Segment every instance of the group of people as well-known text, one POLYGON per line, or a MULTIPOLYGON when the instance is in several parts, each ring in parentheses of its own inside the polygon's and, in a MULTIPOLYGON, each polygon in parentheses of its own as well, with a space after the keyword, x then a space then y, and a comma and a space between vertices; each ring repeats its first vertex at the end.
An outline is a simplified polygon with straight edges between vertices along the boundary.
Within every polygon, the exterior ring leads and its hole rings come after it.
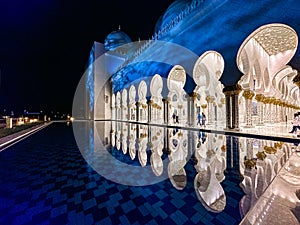
POLYGON ((198 113, 198 118, 197 125, 204 126, 206 125, 206 114, 205 116, 204 112, 200 113, 202 114, 198 113))
POLYGON ((296 133, 299 128, 300 130, 300 121, 299 114, 295 114, 294 117, 294 119, 292 123, 293 125, 292 130, 288 133, 296 133))
MULTIPOLYGON (((200 113, 198 113, 198 116, 197 125, 204 126, 206 126, 206 114, 205 116, 204 112, 200 113)), ((175 111, 174 111, 172 115, 172 118, 174 123, 178 123, 179 122, 178 120, 178 116, 175 111)))

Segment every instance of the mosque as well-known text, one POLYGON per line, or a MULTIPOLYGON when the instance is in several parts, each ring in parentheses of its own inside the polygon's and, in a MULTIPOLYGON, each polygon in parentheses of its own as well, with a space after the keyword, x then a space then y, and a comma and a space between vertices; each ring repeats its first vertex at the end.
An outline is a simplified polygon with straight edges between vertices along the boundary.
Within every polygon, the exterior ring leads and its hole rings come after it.
MULTIPOLYGON (((146 168, 148 157, 155 177, 151 176, 151 184, 163 178, 163 167, 167 169, 167 173, 173 186, 180 191, 187 185, 181 180, 187 174, 183 169, 188 157, 194 157, 197 174, 194 181, 195 190, 198 198, 204 206, 214 213, 223 211, 226 204, 226 195, 232 199, 238 192, 231 196, 225 193, 220 184, 224 179, 225 169, 227 182, 238 183, 245 195, 236 199, 241 216, 245 216, 291 157, 298 166, 298 160, 293 158, 294 142, 284 143, 269 138, 265 140, 231 136, 220 132, 208 132, 199 119, 199 115, 206 115, 205 125, 217 131, 225 131, 236 134, 243 128, 269 130, 291 122, 300 109, 300 81, 298 72, 300 68, 300 52, 298 48, 298 35, 300 28, 300 2, 295 0, 268 0, 255 2, 236 0, 175 0, 157 21, 152 37, 145 41, 134 41, 120 28, 108 34, 103 43, 94 42, 86 71, 79 84, 73 103, 73 117, 98 123, 85 127, 87 140, 82 143, 89 143, 91 151, 81 150, 84 157, 101 175, 118 183, 124 177, 137 168, 116 167, 116 159, 108 160, 102 154, 110 155, 106 151, 96 158, 103 146, 109 149, 122 159, 129 153, 131 160, 138 160, 142 168, 146 168), (168 165, 163 165, 162 154, 167 151, 168 165), (151 150, 151 158, 147 153, 147 149, 151 150), (120 149, 125 153, 121 156, 120 149)), ((296 205, 295 193, 288 190, 286 182, 281 180, 279 189, 273 188, 274 196, 260 202, 259 209, 252 211, 249 221, 261 221, 275 198, 281 203, 288 199, 296 205)), ((146 176, 139 170, 129 182, 141 182, 146 176)), ((77 139, 83 138, 81 126, 75 132, 77 139)), ((287 182, 300 185, 288 175, 287 182)), ((288 217, 282 216, 281 221, 288 217)), ((271 215, 277 216, 277 211, 271 215)))
POLYGON ((300 53, 298 49, 298 35, 300 26, 296 21, 300 18, 299 1, 267 1, 252 3, 246 3, 238 0, 230 1, 217 0, 211 1, 189 0, 177 0, 171 4, 157 22, 153 36, 147 41, 133 41, 121 28, 108 34, 103 43, 95 42, 90 53, 89 65, 85 78, 85 89, 84 106, 81 112, 82 117, 94 120, 109 119, 170 124, 177 123, 183 126, 196 126, 198 114, 203 112, 206 116, 206 124, 214 124, 225 129, 238 130, 240 126, 250 127, 261 126, 292 120, 294 115, 299 109, 299 83, 300 53), (177 121, 171 118, 176 113, 177 121))

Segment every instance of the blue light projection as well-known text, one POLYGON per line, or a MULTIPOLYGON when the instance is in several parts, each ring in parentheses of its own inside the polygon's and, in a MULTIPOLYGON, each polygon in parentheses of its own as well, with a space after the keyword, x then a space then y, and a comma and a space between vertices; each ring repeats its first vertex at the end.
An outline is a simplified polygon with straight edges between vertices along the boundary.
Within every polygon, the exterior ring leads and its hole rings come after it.
POLYGON ((128 35, 124 32, 120 30, 119 30, 111 32, 109 35, 108 34, 104 42, 105 48, 106 51, 110 51, 114 50, 118 47, 126 44, 132 42, 132 41, 128 35))
POLYGON ((94 109, 94 70, 95 52, 95 47, 93 46, 90 52, 88 63, 88 66, 86 70, 87 74, 86 87, 87 93, 89 93, 89 108, 91 113, 94 109))
MULTIPOLYGON (((142 57, 147 56, 149 62, 134 64, 119 71, 113 75, 112 80, 114 87, 114 91, 122 89, 126 84, 137 77, 153 75, 157 73, 165 77, 169 68, 162 64, 150 63, 151 59, 150 54, 154 57, 169 58, 175 56, 167 50, 161 49, 157 51, 157 46, 154 44, 156 40, 175 43, 188 49, 200 57, 205 51, 213 50, 219 52, 225 60, 225 66, 223 74, 220 80, 225 86, 236 84, 242 75, 238 69, 236 63, 237 52, 244 40, 255 30, 261 26, 271 23, 282 23, 292 27, 299 35, 300 31, 300 14, 300 0, 279 0, 275 1, 271 0, 258 1, 230 0, 212 0, 208 1, 190 0, 178 0, 173 3, 170 6, 157 22, 154 35, 148 42, 147 46, 138 50, 134 57, 142 57)), ((300 70, 300 53, 298 48, 295 55, 289 64, 295 69, 300 70)), ((184 88, 188 92, 193 89, 193 82, 188 82, 184 88)), ((182 62, 191 60, 183 54, 178 61, 182 62)), ((179 64, 189 71, 183 64, 179 64)))
POLYGON ((131 64, 123 68, 114 74, 113 73, 112 80, 119 82, 113 82, 113 90, 114 92, 121 91, 125 86, 125 88, 129 88, 130 84, 134 83, 137 80, 139 80, 144 77, 151 77, 156 73, 161 74, 163 78, 164 77, 166 78, 165 74, 168 74, 172 67, 172 65, 157 62, 149 61, 143 61, 145 62, 131 64))

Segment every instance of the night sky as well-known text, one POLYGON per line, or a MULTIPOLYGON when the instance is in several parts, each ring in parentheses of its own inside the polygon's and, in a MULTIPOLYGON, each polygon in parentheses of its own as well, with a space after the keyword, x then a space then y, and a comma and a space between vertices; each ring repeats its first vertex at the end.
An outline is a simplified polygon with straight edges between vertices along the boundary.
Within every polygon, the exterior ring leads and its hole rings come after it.
POLYGON ((133 41, 149 39, 153 33, 156 22, 174 0, 128 1, 109 0, 105 2, 98 0, 73 1, 59 0, 0 0, 0 69, 1 73, 0 88, 0 116, 5 109, 7 113, 14 109, 16 115, 24 110, 33 111, 58 111, 64 113, 71 113, 73 97, 78 83, 83 73, 94 41, 102 43, 107 35, 121 26, 121 30, 128 34, 133 41))

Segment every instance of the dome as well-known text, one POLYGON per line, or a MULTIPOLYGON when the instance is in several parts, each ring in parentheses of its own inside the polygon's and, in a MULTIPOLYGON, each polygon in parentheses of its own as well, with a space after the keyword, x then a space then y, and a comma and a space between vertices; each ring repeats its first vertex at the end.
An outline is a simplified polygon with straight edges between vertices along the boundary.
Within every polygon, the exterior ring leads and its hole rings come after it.
POLYGON ((132 42, 131 38, 124 32, 119 29, 119 30, 111 32, 111 33, 107 35, 104 42, 105 50, 108 51, 114 50, 118 47, 132 42))
POLYGON ((165 12, 158 20, 155 27, 155 32, 157 32, 176 17, 176 16, 180 14, 180 12, 188 6, 193 0, 177 0, 170 4, 170 5, 165 12))

